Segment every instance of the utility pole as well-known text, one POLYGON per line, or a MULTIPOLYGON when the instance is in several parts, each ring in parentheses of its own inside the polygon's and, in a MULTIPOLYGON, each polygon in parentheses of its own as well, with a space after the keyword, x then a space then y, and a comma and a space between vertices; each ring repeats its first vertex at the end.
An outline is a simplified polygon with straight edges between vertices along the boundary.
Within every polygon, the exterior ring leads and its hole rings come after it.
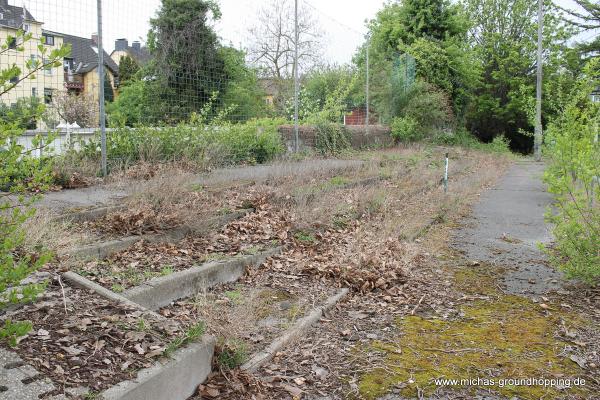
POLYGON ((98 68, 97 66, 99 85, 99 120, 101 132, 101 163, 102 173, 105 178, 107 175, 107 166, 106 131, 105 106, 104 87, 105 83, 103 42, 102 35, 102 0, 97 0, 97 23, 98 33, 97 37, 98 59, 98 68))
POLYGON ((295 146, 295 152, 298 153, 299 151, 299 125, 298 120, 299 104, 298 106, 299 98, 299 76, 298 65, 299 67, 298 58, 299 31, 298 22, 298 0, 295 0, 295 45, 294 68, 294 124, 295 146))
POLYGON ((370 78, 369 80, 370 72, 369 70, 370 66, 369 58, 370 46, 370 32, 367 36, 366 47, 366 119, 365 123, 366 127, 366 135, 369 135, 370 131, 370 112, 369 107, 369 90, 370 78))
POLYGON ((534 146, 534 157, 537 162, 541 161, 541 146, 543 134, 542 127, 542 94, 543 62, 542 58, 543 30, 543 0, 538 0, 538 32, 537 55, 537 74, 536 97, 536 112, 534 146))

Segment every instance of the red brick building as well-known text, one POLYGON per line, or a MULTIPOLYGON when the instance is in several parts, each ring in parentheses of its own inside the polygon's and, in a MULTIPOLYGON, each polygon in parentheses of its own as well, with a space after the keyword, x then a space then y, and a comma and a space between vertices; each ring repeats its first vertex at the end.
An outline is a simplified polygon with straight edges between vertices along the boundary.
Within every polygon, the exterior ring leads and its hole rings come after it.
MULTIPOLYGON (((365 125, 366 119, 366 107, 355 107, 351 112, 351 113, 344 116, 344 125, 351 126, 365 125)), ((369 118, 370 125, 374 125, 379 123, 378 116, 370 109, 369 118)))

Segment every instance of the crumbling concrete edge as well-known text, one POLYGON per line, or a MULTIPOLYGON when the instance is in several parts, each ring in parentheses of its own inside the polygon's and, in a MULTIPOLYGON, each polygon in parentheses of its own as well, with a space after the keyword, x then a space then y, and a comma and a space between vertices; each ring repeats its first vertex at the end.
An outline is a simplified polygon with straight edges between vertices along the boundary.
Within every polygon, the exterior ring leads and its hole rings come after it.
POLYGON ((325 312, 332 308, 344 297, 348 294, 349 290, 345 288, 339 291, 334 295, 328 298, 322 306, 313 310, 306 316, 299 320, 281 336, 275 340, 265 349, 252 356, 251 359, 239 368, 244 371, 253 372, 272 359, 275 354, 295 339, 299 337, 314 324, 319 321, 325 312))
POLYGON ((201 340, 175 352, 171 358, 163 364, 159 362, 147 369, 141 370, 138 374, 136 379, 118 384, 100 394, 99 398, 106 400, 142 400, 155 399, 186 400, 195 393, 199 385, 203 383, 211 372, 212 359, 216 340, 213 336, 205 335, 201 340))
POLYGON ((147 309, 139 304, 134 302, 123 296, 110 290, 105 288, 98 284, 72 271, 69 271, 62 274, 62 277, 67 281, 73 285, 80 288, 90 290, 102 297, 109 300, 132 308, 141 311, 146 315, 150 315, 158 320, 166 320, 166 318, 159 314, 147 309))
POLYGON ((152 279, 123 293, 124 297, 150 310, 156 310, 177 300, 195 295, 202 290, 219 284, 235 282, 246 272, 246 267, 261 265, 268 258, 280 253, 283 247, 269 249, 255 255, 236 257, 230 260, 206 263, 202 265, 168 275, 152 279))
POLYGON ((184 225, 162 233, 130 236, 104 242, 90 244, 73 250, 67 255, 82 259, 104 259, 118 252, 126 249, 143 240, 153 243, 158 243, 166 241, 179 241, 191 234, 204 234, 216 228, 227 224, 248 214, 252 209, 247 209, 233 212, 202 221, 193 225, 184 225))
POLYGON ((71 211, 63 212, 52 219, 57 222, 77 222, 92 221, 98 219, 107 215, 110 213, 120 211, 126 209, 126 206, 122 205, 113 205, 109 206, 104 206, 91 208, 79 211, 71 211))

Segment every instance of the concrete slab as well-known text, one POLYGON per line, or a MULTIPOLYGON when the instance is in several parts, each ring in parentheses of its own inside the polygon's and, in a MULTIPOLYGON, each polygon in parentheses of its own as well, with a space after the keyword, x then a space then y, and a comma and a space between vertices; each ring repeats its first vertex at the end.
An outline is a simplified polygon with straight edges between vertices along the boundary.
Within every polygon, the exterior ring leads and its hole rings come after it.
POLYGON ((324 313, 336 305, 348 292, 348 288, 343 288, 334 295, 327 299, 323 305, 313 310, 307 315, 298 321, 282 335, 275 340, 265 349, 252 356, 250 360, 240 367, 241 370, 252 372, 255 371, 274 357, 276 353, 306 332, 311 326, 320 320, 324 313))
MULTIPOLYGON (((13 400, 38 400, 40 396, 55 389, 55 387, 49 379, 41 376, 38 371, 23 362, 21 358, 14 352, 0 347, 0 399, 13 400)), ((57 400, 65 397, 56 397, 57 400)))
POLYGON ((99 397, 105 400, 185 400, 194 394, 198 386, 203 383, 211 371, 211 364, 214 351, 215 338, 206 334, 200 342, 192 344, 176 352, 170 360, 163 364, 159 363, 148 369, 140 371, 136 379, 118 384, 102 393, 99 397))
POLYGON ((265 251, 255 255, 237 257, 233 259, 225 261, 210 262, 193 268, 150 280, 141 285, 125 291, 122 296, 150 310, 156 310, 180 299, 192 296, 204 289, 223 283, 235 282, 244 274, 248 266, 262 264, 267 258, 280 253, 281 247, 265 251))
MULTIPOLYGON (((105 259, 111 255, 124 250, 143 240, 152 243, 157 243, 181 240, 191 234, 202 235, 242 217, 252 210, 245 209, 234 211, 230 213, 198 221, 175 228, 169 231, 155 234, 135 235, 88 245, 73 250, 67 255, 81 259, 105 259)), ((63 256, 68 254, 62 254, 63 256)))

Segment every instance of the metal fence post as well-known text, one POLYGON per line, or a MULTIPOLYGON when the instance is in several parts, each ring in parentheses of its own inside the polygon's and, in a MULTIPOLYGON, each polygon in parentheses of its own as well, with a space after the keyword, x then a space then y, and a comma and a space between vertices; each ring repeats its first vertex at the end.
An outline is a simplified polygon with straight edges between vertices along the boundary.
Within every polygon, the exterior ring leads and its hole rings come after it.
POLYGON ((104 59, 102 27, 102 0, 97 0, 97 17, 98 33, 97 37, 98 59, 98 67, 97 67, 99 83, 99 119, 101 134, 101 163, 102 173, 105 178, 107 175, 107 165, 106 132, 105 103, 104 90, 105 81, 104 66, 104 59))
POLYGON ((366 135, 369 135, 370 131, 370 124, 369 95, 370 88, 369 87, 369 77, 370 73, 369 68, 370 68, 369 64, 370 64, 369 60, 370 44, 370 34, 368 34, 366 44, 366 118, 365 122, 366 128, 366 135))
POLYGON ((294 125, 295 147, 295 152, 298 153, 299 151, 299 124, 298 120, 299 108, 299 72, 298 47, 299 43, 298 0, 295 0, 295 43, 294 66, 294 125))

